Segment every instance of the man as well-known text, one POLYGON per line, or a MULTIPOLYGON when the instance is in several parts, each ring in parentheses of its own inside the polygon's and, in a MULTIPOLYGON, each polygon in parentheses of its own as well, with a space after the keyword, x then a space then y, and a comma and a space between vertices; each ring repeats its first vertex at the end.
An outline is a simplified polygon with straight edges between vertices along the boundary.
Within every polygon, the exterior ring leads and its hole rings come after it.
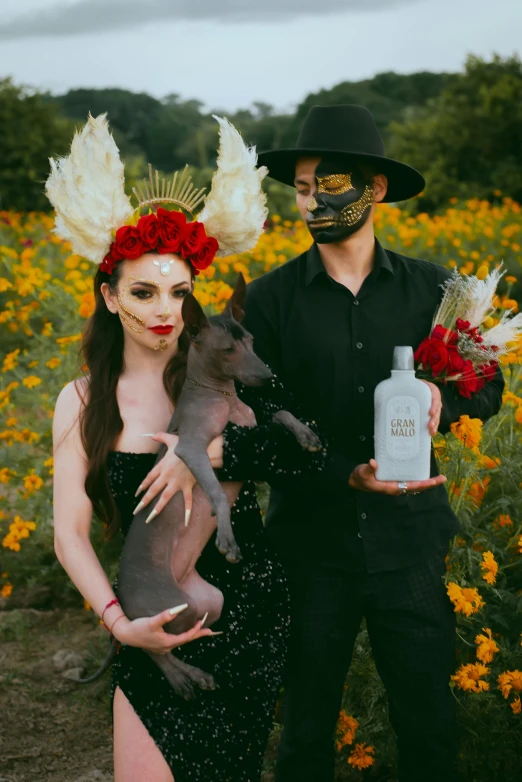
MULTIPOLYGON (((383 249, 373 234, 373 217, 377 202, 410 199, 423 189, 425 179, 414 169, 385 157, 382 141, 370 113, 361 106, 312 107, 294 148, 259 154, 259 163, 268 165, 270 177, 297 188, 297 207, 315 242, 308 252, 249 284, 244 325, 254 336, 254 349, 292 392, 306 419, 319 421, 328 440, 328 469, 306 482, 280 482, 272 489, 266 524, 287 571, 292 597, 292 638, 285 694, 285 721, 276 774, 276 782, 332 782, 334 761, 333 738, 346 676, 361 621, 365 617, 376 665, 388 693, 390 718, 398 740, 400 782, 455 781, 455 712, 448 682, 454 667, 455 618, 442 581, 448 544, 459 528, 433 457, 431 480, 407 485, 376 481, 373 442, 375 385, 390 375, 394 345, 418 346, 427 335, 442 293, 440 286, 450 273, 441 266, 383 249)), ((470 400, 458 396, 453 387, 431 387, 430 433, 446 432, 462 413, 485 420, 499 411, 504 383, 501 372, 470 400)))

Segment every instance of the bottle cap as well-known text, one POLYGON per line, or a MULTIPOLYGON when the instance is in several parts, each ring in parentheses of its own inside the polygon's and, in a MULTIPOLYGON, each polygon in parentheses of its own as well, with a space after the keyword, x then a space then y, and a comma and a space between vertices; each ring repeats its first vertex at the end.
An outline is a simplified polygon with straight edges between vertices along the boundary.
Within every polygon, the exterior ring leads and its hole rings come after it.
POLYGON ((414 371, 414 359, 413 348, 410 346, 397 346, 394 349, 393 360, 392 370, 414 371))

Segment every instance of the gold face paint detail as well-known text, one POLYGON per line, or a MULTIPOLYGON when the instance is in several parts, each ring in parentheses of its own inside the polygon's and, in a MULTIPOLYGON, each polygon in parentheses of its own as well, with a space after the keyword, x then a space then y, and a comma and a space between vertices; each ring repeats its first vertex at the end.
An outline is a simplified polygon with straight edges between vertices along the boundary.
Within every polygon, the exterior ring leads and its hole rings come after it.
MULTIPOLYGON (((131 301, 137 298, 132 295, 131 286, 132 283, 147 283, 154 286, 155 289, 161 293, 163 289, 163 286, 155 281, 144 278, 137 278, 129 277, 129 283, 124 286, 124 291, 126 295, 131 301)), ((140 304, 151 304, 154 300, 153 295, 151 298, 145 299, 139 299, 140 304)))
POLYGON ((347 174, 334 174, 317 178, 317 192, 333 195, 340 195, 346 193, 355 188, 352 184, 350 172, 347 174))
POLYGON ((314 196, 312 196, 309 200, 307 204, 307 211, 309 212, 313 212, 318 208, 318 204, 314 196))
POLYGON ((329 227, 333 225, 342 225, 353 226, 360 220, 365 211, 373 202, 373 186, 367 184, 362 195, 358 200, 349 204, 342 209, 338 218, 333 218, 329 216, 321 218, 317 218, 309 222, 309 225, 314 228, 323 227, 329 227))
POLYGON ((119 294, 116 296, 122 312, 119 313, 122 320, 130 329, 138 333, 142 333, 145 329, 145 323, 136 315, 126 309, 122 302, 119 294), (127 319, 130 318, 136 323, 140 324, 141 328, 135 326, 127 319), (128 318, 124 316, 128 316, 128 318))
POLYGON ((154 347, 154 350, 158 351, 159 350, 163 351, 167 349, 168 348, 168 344, 166 340, 165 339, 161 339, 158 344, 154 347))

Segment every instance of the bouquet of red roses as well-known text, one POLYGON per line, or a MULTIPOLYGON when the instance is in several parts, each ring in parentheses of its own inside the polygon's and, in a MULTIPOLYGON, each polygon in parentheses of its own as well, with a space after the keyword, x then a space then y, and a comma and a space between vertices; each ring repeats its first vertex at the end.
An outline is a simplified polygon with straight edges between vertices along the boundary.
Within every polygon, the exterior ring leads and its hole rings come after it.
POLYGON ((509 345, 522 334, 522 313, 511 318, 511 310, 504 312, 501 318, 496 320, 492 317, 495 311, 493 300, 498 282, 503 275, 499 268, 488 274, 480 269, 476 276, 463 276, 457 271, 443 284, 444 294, 440 305, 434 317, 430 335, 424 339, 415 352, 415 359, 419 376, 434 382, 455 382, 459 393, 468 399, 494 377, 497 369, 499 356, 509 352, 509 345))

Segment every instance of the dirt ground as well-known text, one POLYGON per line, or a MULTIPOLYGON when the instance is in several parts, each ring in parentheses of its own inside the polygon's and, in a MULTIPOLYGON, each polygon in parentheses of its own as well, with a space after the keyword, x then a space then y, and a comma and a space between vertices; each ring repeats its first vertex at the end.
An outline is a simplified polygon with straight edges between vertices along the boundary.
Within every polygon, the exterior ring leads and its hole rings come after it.
MULTIPOLYGON (((87 673, 94 672, 108 649, 108 635, 97 624, 93 614, 81 609, 38 610, 28 609, 0 610, 0 782, 113 782, 112 767, 112 733, 109 702, 109 673, 93 684, 79 685, 64 677, 62 671, 57 670, 53 657, 60 651, 79 654, 83 659, 87 673)), ((375 768, 364 774, 354 772, 344 763, 335 779, 351 782, 362 780, 388 780, 375 768)), ((265 761, 267 769, 272 769, 277 739, 272 736, 265 761)), ((268 770, 263 774, 262 782, 273 782, 273 774, 268 770)))

